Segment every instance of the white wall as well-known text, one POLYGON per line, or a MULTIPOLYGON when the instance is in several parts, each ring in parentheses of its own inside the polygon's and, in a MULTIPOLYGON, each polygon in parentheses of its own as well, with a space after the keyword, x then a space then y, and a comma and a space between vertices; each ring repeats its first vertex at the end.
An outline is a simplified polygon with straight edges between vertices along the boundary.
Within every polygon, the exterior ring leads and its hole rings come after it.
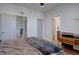
POLYGON ((44 39, 51 41, 52 41, 52 25, 53 21, 52 23, 53 17, 54 16, 60 16, 61 18, 61 25, 60 23, 61 27, 61 31, 64 32, 66 32, 79 33, 79 9, 79 4, 59 4, 58 6, 53 9, 50 10, 52 11, 50 11, 45 14, 46 15, 45 18, 44 23, 45 21, 44 26, 44 35, 43 33, 44 39), (78 20, 76 20, 74 19, 78 19, 78 20))
POLYGON ((29 37, 33 36, 37 36, 37 19, 39 18, 43 19, 43 14, 40 12, 30 9, 19 6, 11 4, 0 4, 0 13, 4 14, 2 13, 15 15, 26 16, 27 18, 27 36, 29 37), (24 15, 22 15, 22 12, 24 12, 24 15))

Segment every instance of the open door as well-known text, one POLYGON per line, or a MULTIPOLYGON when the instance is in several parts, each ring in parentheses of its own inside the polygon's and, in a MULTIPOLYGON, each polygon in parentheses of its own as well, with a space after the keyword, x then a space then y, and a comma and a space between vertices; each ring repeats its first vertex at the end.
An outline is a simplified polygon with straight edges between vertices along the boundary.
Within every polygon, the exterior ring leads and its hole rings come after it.
POLYGON ((26 36, 27 30, 27 18, 22 16, 17 16, 16 20, 17 22, 17 27, 16 25, 17 29, 16 27, 17 31, 17 38, 21 38, 26 39, 27 34, 26 36))
POLYGON ((53 39, 56 40, 57 40, 57 32, 60 31, 60 16, 54 16, 53 19, 53 23, 52 21, 53 25, 53 39))

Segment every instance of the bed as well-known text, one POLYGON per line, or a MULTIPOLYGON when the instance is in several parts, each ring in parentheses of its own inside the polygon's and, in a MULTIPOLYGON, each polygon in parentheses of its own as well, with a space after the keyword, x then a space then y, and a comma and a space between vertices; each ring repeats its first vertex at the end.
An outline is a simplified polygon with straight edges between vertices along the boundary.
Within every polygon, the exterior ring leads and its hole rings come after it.
POLYGON ((46 40, 39 38, 35 37, 31 37, 26 40, 30 45, 34 47, 38 50, 44 55, 64 55, 64 53, 63 49, 53 44, 46 40))
POLYGON ((27 41, 23 40, 18 40, 14 42, 0 42, 0 55, 41 55, 41 53, 36 49, 28 44, 27 41))
POLYGON ((47 41, 39 38, 34 37, 30 37, 30 38, 25 39, 27 40, 19 39, 13 42, 8 42, 10 41, 4 42, 0 42, 0 55, 63 55, 63 50, 62 49, 47 41))

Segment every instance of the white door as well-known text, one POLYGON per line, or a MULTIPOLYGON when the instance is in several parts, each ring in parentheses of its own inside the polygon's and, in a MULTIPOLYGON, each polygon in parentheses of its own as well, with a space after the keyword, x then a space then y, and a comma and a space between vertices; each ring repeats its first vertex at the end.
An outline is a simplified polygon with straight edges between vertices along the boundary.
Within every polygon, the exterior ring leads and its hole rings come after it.
POLYGON ((60 16, 54 16, 53 19, 53 23, 52 21, 53 25, 53 39, 56 40, 57 40, 57 31, 60 31, 60 16))
POLYGON ((4 14, 2 15, 1 16, 1 40, 4 41, 11 41, 16 39, 16 16, 4 14))
POLYGON ((0 41, 1 39, 1 14, 0 16, 0 41))
POLYGON ((37 32, 38 38, 42 38, 43 26, 43 20, 42 19, 38 19, 37 22, 37 32))

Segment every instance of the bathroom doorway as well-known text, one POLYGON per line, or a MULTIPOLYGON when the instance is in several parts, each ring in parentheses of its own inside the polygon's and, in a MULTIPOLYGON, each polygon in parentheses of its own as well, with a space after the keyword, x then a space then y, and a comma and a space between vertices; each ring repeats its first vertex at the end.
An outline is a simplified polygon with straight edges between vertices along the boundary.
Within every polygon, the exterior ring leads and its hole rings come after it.
POLYGON ((53 35, 53 39, 55 40, 59 40, 57 38, 57 32, 60 31, 60 16, 54 16, 53 19, 53 23, 52 21, 53 25, 53 33, 52 31, 53 35))
POLYGON ((26 33, 27 35, 27 17, 21 16, 17 16, 16 19, 17 27, 16 25, 17 29, 16 27, 17 31, 17 38, 21 38, 26 39, 27 37, 26 33))

